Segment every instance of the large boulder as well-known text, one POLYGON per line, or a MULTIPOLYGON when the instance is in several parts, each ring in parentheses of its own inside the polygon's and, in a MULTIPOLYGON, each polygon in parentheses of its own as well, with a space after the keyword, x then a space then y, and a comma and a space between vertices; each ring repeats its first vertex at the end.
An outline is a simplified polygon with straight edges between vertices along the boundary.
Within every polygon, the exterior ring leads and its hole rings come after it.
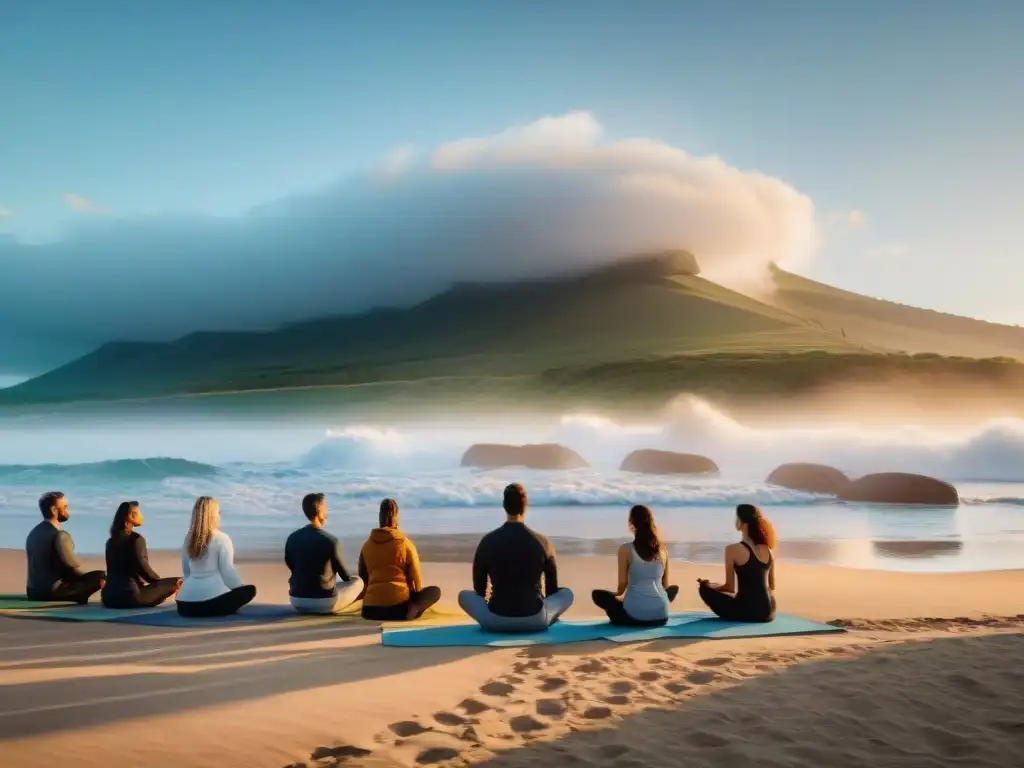
POLYGON ((461 461, 461 466, 489 469, 508 467, 520 467, 532 469, 570 469, 588 467, 587 462, 576 452, 561 445, 548 443, 529 445, 473 444, 464 454, 461 461))
POLYGON ((959 505, 959 496, 955 487, 947 482, 930 477, 916 474, 891 472, 867 475, 851 482, 841 489, 838 495, 840 499, 847 501, 903 505, 954 506, 959 505))
POLYGON ((700 455, 651 449, 641 449, 630 453, 622 462, 619 470, 650 474, 700 474, 717 473, 719 469, 715 462, 709 458, 700 455))
POLYGON ((767 478, 767 483, 794 490, 811 493, 837 495, 845 486, 849 484, 850 480, 842 471, 826 465, 811 463, 786 463, 773 470, 767 478))

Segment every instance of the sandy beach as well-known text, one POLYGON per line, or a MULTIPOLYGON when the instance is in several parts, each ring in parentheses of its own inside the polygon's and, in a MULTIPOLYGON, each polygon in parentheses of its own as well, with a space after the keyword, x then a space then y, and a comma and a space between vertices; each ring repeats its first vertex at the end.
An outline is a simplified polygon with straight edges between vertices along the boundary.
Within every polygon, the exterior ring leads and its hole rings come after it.
MULTIPOLYGON (((0 742, 5 766, 267 766, 554 765, 609 766, 743 765, 844 766, 1017 765, 1024 750, 1024 613, 1024 571, 959 574, 903 574, 779 564, 780 609, 820 621, 846 621, 844 634, 740 640, 658 641, 623 646, 605 642, 524 649, 381 647, 377 624, 356 622, 174 629, 0 618, 0 742)), ((578 593, 571 616, 595 615, 589 590, 613 585, 612 558, 562 558, 560 579, 578 593)), ((266 603, 286 600, 286 570, 279 563, 243 562, 239 567, 266 603)), ((447 605, 469 580, 468 563, 425 563, 425 579, 442 587, 447 605)), ((718 578, 718 568, 674 562, 672 579, 683 587, 676 609, 699 609, 693 584, 698 575, 718 578)), ((20 591, 24 584, 22 552, 0 550, 0 591, 20 591)), ((177 558, 172 553, 154 553, 153 563, 163 576, 178 572, 177 558)))

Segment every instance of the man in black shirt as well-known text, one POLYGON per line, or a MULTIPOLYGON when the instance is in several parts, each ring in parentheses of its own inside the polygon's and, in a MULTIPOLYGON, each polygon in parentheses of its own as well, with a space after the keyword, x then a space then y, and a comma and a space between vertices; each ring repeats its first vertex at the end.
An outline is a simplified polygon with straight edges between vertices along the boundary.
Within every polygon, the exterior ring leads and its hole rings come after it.
POLYGON ((329 614, 345 608, 360 598, 365 586, 359 576, 348 573, 342 558, 341 544, 337 538, 322 529, 327 517, 327 506, 324 493, 310 493, 302 499, 302 510, 310 523, 289 535, 285 547, 285 562, 291 572, 289 583, 290 602, 299 612, 329 614))
POLYGON ((527 493, 521 484, 511 484, 505 488, 502 500, 507 520, 504 525, 484 536, 477 548, 473 564, 474 589, 460 592, 459 605, 488 632, 532 632, 545 630, 572 606, 574 596, 570 589, 559 587, 554 548, 546 538, 527 527, 523 521, 527 506, 527 493), (488 580, 491 586, 491 598, 487 600, 488 580), (544 584, 543 592, 541 586, 542 576, 544 584))
POLYGON ((43 495, 38 503, 43 519, 29 534, 26 540, 27 570, 26 594, 29 600, 54 600, 69 601, 86 604, 90 596, 102 588, 105 578, 105 571, 84 572, 75 554, 72 536, 61 528, 69 518, 67 499, 62 492, 52 491, 43 495))

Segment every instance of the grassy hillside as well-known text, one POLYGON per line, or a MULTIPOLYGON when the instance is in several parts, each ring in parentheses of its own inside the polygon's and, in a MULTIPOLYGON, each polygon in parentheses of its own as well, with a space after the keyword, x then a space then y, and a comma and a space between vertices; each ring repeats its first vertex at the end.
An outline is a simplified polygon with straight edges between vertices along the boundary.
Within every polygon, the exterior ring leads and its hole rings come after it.
POLYGON ((773 274, 777 289, 770 301, 776 306, 817 323, 822 329, 842 334, 853 343, 883 346, 889 350, 913 353, 933 353, 950 356, 985 357, 1005 356, 1024 359, 1024 328, 995 324, 872 298, 833 287, 776 269, 773 274))
POLYGON ((786 391, 872 371, 929 374, 941 369, 1001 381, 1021 368, 1009 361, 977 368, 968 361, 946 362, 883 354, 894 340, 915 339, 910 349, 925 351, 971 346, 993 355, 1024 348, 1024 331, 879 302, 776 271, 779 292, 772 302, 757 301, 694 275, 691 258, 672 254, 627 262, 584 275, 531 283, 458 286, 413 308, 376 310, 362 315, 316 320, 265 333, 197 333, 168 344, 113 342, 64 367, 0 393, 0 404, 156 397, 172 395, 309 387, 390 385, 414 382, 442 382, 432 387, 474 392, 484 380, 528 392, 579 391, 613 385, 624 396, 664 390, 786 391))

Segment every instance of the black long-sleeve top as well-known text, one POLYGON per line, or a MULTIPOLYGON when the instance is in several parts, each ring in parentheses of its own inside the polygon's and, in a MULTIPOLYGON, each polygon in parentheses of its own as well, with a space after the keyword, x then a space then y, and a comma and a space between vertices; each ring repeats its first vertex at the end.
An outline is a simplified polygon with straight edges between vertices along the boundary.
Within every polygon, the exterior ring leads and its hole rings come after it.
POLYGON ((148 562, 148 552, 145 538, 137 532, 133 531, 129 533, 120 533, 108 539, 105 550, 106 568, 107 574, 104 592, 110 594, 134 591, 137 587, 156 582, 161 579, 148 562))
POLYGON ((506 522, 503 526, 485 535, 478 546, 473 563, 473 582, 476 593, 486 598, 488 579, 491 585, 489 608, 494 614, 504 616, 531 616, 542 610, 544 594, 550 595, 559 589, 554 548, 546 538, 520 522, 506 522), (544 593, 541 589, 542 575, 544 582, 544 593))
POLYGON ((62 582, 82 574, 81 566, 75 554, 73 539, 68 533, 46 519, 33 528, 26 539, 27 571, 26 593, 29 599, 49 599, 53 589, 62 582))
POLYGON ((313 525, 308 525, 289 535, 285 545, 285 562, 291 573, 289 581, 289 593, 291 597, 308 598, 324 598, 336 594, 336 576, 344 581, 349 581, 351 577, 344 564, 340 542, 336 537, 313 525))

